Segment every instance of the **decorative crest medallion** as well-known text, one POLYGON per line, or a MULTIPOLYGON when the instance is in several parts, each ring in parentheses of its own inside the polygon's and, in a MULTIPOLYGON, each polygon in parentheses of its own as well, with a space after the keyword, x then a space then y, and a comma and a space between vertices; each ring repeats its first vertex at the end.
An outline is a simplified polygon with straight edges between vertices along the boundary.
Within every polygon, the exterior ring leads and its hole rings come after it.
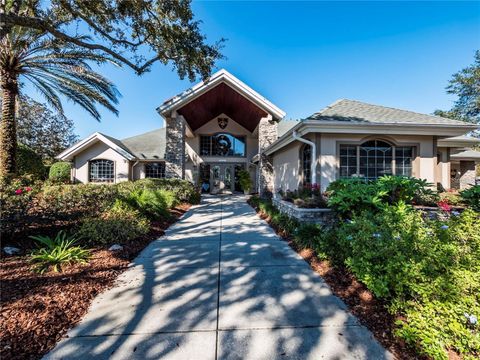
POLYGON ((218 124, 219 126, 222 130, 226 128, 228 124, 228 118, 225 118, 221 117, 216 120, 218 120, 218 124))

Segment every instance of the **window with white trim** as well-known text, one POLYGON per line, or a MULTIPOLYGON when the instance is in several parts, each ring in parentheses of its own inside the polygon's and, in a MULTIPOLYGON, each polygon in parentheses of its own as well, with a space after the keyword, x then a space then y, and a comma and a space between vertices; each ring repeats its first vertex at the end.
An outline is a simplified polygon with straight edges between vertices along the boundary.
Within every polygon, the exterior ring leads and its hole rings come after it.
POLYGON ((373 180, 384 175, 412 176, 412 164, 414 157, 414 147, 410 146, 395 146, 381 140, 371 140, 359 145, 340 145, 339 167, 339 174, 341 178, 357 176, 358 177, 373 180))
POLYGON ((93 160, 89 161, 89 182, 95 182, 110 183, 114 182, 114 161, 102 159, 93 160))
POLYGON ((149 163, 145 164, 145 177, 148 178, 165 178, 165 163, 163 162, 151 162, 153 163, 149 163))

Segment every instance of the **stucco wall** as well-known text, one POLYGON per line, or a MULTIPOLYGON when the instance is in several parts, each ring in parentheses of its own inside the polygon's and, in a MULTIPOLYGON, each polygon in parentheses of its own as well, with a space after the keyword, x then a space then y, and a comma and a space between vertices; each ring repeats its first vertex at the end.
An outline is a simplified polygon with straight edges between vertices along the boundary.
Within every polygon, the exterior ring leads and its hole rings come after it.
POLYGON ((88 183, 89 177, 89 171, 88 164, 89 160, 102 159, 110 160, 114 161, 115 183, 129 180, 129 169, 130 165, 128 160, 118 153, 100 141, 98 141, 74 157, 74 163, 73 180, 77 182, 88 183))
MULTIPOLYGON (((436 153, 433 136, 409 136, 405 135, 400 136, 371 137, 359 134, 309 134, 306 138, 316 143, 317 149, 317 181, 321 186, 324 191, 330 183, 338 178, 339 158, 339 144, 359 144, 374 138, 378 139, 382 139, 399 146, 416 146, 416 157, 413 162, 412 167, 413 176, 425 179, 433 183, 435 182, 436 153)), ((300 152, 302 144, 298 142, 294 142, 274 154, 273 161, 275 177, 275 189, 292 190, 297 188, 301 181, 300 175, 301 171, 300 152)), ((449 172, 447 164, 442 170, 442 177, 443 181, 447 181, 449 172)))
POLYGON ((302 144, 298 142, 294 142, 275 153, 273 157, 274 183, 274 187, 275 191, 282 189, 283 190, 294 190, 298 188, 300 182, 300 178, 299 174, 300 170, 300 162, 299 155, 302 144))

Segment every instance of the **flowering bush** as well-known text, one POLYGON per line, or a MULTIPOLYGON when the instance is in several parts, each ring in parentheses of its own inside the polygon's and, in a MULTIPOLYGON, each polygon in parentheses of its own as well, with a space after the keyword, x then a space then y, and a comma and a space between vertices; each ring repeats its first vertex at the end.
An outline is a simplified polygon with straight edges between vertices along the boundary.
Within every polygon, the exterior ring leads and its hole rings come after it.
POLYGON ((34 204, 33 199, 38 192, 41 185, 38 181, 34 183, 29 177, 24 177, 26 178, 10 179, 3 184, 2 183, 0 194, 0 207, 1 211, 0 224, 1 234, 11 234, 22 229, 29 221, 29 213, 34 204))

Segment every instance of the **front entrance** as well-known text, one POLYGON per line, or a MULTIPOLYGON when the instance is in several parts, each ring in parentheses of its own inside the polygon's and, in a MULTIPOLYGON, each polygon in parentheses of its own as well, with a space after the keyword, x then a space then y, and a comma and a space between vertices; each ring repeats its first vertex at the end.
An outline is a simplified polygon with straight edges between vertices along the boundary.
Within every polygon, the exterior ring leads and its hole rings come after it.
POLYGON ((212 163, 210 164, 202 164, 201 169, 201 173, 202 189, 206 192, 209 192, 213 194, 229 194, 242 191, 239 181, 239 172, 245 168, 244 164, 234 163, 212 163), (208 191, 206 184, 208 184, 208 191))

